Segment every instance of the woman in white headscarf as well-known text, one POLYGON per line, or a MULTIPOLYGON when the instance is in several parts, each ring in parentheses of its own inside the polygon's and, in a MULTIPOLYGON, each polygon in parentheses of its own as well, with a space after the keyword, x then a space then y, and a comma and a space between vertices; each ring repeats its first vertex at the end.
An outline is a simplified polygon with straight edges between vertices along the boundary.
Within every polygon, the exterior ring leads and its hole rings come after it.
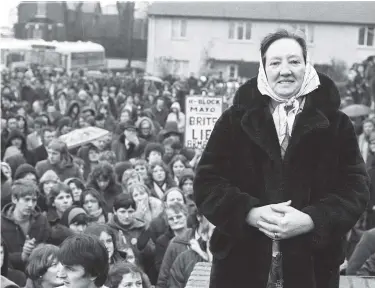
POLYGON ((308 60, 305 39, 283 29, 264 38, 260 47, 261 58, 258 76, 248 81, 238 89, 232 105, 217 121, 197 168, 194 184, 194 197, 198 208, 216 228, 211 239, 211 250, 214 255, 210 287, 220 288, 224 287, 281 288, 339 288, 339 267, 343 260, 343 242, 346 234, 364 211, 369 195, 369 181, 353 127, 349 118, 339 110, 340 95, 333 81, 323 74, 317 73, 308 60))

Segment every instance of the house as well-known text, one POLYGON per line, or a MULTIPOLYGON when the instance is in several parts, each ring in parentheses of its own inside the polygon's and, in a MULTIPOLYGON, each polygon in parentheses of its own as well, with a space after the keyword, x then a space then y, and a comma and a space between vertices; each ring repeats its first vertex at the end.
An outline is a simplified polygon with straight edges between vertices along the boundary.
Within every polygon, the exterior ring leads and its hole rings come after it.
POLYGON ((134 59, 146 61, 147 45, 147 8, 148 6, 146 2, 137 2, 135 6, 133 26, 132 41, 127 36, 129 27, 126 23, 131 18, 128 14, 124 17, 119 17, 118 9, 116 5, 107 5, 101 6, 100 2, 96 1, 81 1, 69 2, 71 1, 41 2, 21 2, 18 6, 18 23, 15 24, 15 37, 19 39, 43 39, 47 41, 55 40, 60 41, 89 41, 99 43, 105 47, 107 58, 127 58, 131 56, 134 59))
POLYGON ((259 67, 259 54, 260 43, 263 37, 279 28, 296 29, 302 31, 307 42, 310 59, 313 64, 329 64, 333 59, 343 61, 349 66, 356 62, 364 60, 371 55, 375 55, 374 29, 375 25, 375 2, 302 2, 156 2, 149 6, 149 18, 147 60, 147 72, 161 76, 167 73, 189 76, 190 73, 199 74, 221 71, 226 78, 239 77, 251 77, 256 75, 259 67))

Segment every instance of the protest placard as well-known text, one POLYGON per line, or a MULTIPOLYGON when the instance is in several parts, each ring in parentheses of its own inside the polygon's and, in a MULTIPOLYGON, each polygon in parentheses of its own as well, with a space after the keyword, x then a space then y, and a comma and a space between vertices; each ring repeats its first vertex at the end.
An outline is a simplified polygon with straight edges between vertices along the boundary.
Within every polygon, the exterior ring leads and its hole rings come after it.
POLYGON ((186 99, 186 104, 185 108, 186 114, 185 139, 185 146, 189 148, 198 149, 204 149, 207 143, 216 122, 222 114, 223 110, 223 101, 222 97, 189 96, 186 99))

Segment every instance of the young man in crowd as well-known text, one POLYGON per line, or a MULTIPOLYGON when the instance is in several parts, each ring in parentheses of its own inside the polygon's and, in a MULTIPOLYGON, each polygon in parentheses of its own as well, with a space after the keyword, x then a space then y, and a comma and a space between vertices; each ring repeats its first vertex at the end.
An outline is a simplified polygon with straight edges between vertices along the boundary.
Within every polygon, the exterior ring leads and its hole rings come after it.
POLYGON ((107 279, 109 267, 108 253, 105 247, 97 237, 84 234, 79 234, 68 238, 61 244, 58 255, 59 267, 57 276, 63 280, 64 284, 64 288, 91 288, 106 287, 104 285, 107 279))
POLYGON ((40 192, 38 186, 32 181, 24 179, 13 181, 12 188, 12 203, 10 203, 3 208, 1 219, 1 235, 9 250, 9 259, 13 268, 24 271, 26 261, 33 250, 39 243, 46 243, 50 235, 50 227, 46 217, 36 209, 37 197, 40 192))
POLYGON ((46 160, 48 157, 47 147, 52 140, 56 138, 56 131, 53 127, 47 126, 49 127, 44 127, 41 132, 42 140, 41 145, 37 147, 33 150, 35 162, 36 163, 40 161, 46 160))

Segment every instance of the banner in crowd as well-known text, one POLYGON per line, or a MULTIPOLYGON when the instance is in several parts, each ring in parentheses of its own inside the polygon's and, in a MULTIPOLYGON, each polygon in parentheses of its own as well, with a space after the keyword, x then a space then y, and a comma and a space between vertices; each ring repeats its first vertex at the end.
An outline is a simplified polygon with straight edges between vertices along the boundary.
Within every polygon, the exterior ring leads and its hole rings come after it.
POLYGON ((223 101, 222 97, 188 96, 187 95, 185 109, 186 113, 185 136, 185 146, 189 148, 197 149, 204 149, 207 143, 216 122, 222 114, 223 110, 223 101))

